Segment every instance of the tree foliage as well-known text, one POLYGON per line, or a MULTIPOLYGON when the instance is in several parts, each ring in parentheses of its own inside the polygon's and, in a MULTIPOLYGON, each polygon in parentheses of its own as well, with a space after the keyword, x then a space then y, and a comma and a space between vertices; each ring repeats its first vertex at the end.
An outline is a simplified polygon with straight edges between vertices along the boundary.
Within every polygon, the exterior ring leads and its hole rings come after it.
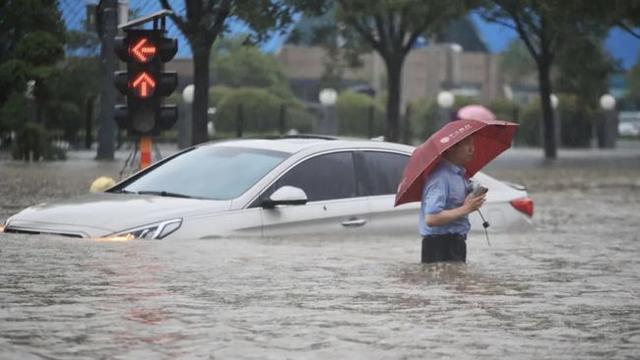
POLYGON ((57 0, 4 0, 0 2, 0 61, 15 57, 15 50, 26 35, 38 31, 44 31, 55 37, 55 42, 60 44, 64 42, 64 26, 57 5, 57 0))
POLYGON ((638 60, 634 66, 629 72, 626 77, 627 97, 628 100, 637 107, 638 104, 640 104, 640 56, 638 60))
POLYGON ((591 17, 585 15, 589 4, 597 2, 587 2, 552 0, 488 0, 483 8, 483 16, 488 20, 513 29, 519 36, 535 62, 537 67, 539 90, 541 102, 544 135, 545 157, 550 158, 557 158, 557 145, 555 139, 554 115, 551 105, 550 96, 553 90, 551 74, 552 67, 558 57, 561 50, 576 40, 588 36, 601 36, 605 33, 607 26, 591 17))
POLYGON ((487 53, 489 50, 479 34, 473 22, 467 14, 463 16, 452 20, 441 30, 437 32, 434 40, 440 43, 456 43, 462 46, 464 51, 475 52, 482 52, 487 53))
POLYGON ((400 133, 401 77, 402 68, 407 55, 414 47, 418 39, 426 33, 434 32, 452 19, 460 16, 465 10, 465 1, 449 1, 425 0, 421 1, 409 0, 337 0, 338 7, 337 16, 338 22, 344 26, 339 27, 339 34, 343 40, 346 49, 353 49, 357 52, 364 50, 372 49, 380 55, 385 63, 387 71, 387 81, 388 93, 385 137, 391 141, 398 141, 400 133))
POLYGON ((281 96, 291 96, 291 92, 286 78, 280 64, 272 54, 264 53, 254 46, 245 44, 241 37, 219 39, 214 46, 212 53, 212 66, 215 80, 217 84, 233 87, 253 87, 268 88, 272 91, 281 96))
POLYGON ((382 105, 369 96, 352 91, 344 91, 339 94, 337 100, 336 107, 338 119, 338 133, 341 135, 367 137, 369 134, 370 121, 372 121, 372 136, 379 136, 384 134, 384 109, 382 105))
POLYGON ((608 27, 619 27, 626 31, 640 40, 640 32, 638 29, 640 26, 640 3, 636 0, 616 0, 614 1, 570 1, 573 5, 574 15, 608 27))
POLYGON ((604 48, 602 38, 597 36, 581 36, 574 39, 559 51, 557 60, 556 73, 554 77, 554 84, 559 93, 572 94, 571 100, 576 102, 576 106, 593 109, 598 108, 598 100, 601 95, 608 92, 608 77, 616 68, 614 61, 604 48), (589 59, 586 61, 576 61, 576 59, 589 59))
POLYGON ((516 38, 510 42, 508 46, 502 54, 500 61, 500 68, 507 81, 512 84, 518 84, 528 77, 536 73, 537 70, 535 62, 524 44, 520 38, 516 38))
MULTIPOLYGON (((64 51, 65 29, 55 0, 6 0, 0 2, 0 107, 4 106, 8 99, 17 96, 22 96, 28 80, 35 80, 35 87, 34 94, 39 105, 41 114, 50 93, 47 89, 47 83, 58 74, 55 64, 64 58, 64 51)), ((11 121, 11 127, 21 126, 11 121)), ((12 104, 18 101, 14 98, 12 104)))
MULTIPOLYGON (((209 67, 211 47, 221 34, 228 30, 229 18, 244 22, 252 31, 247 38, 247 42, 256 43, 266 38, 271 30, 280 29, 292 21, 291 8, 289 2, 283 1, 259 0, 252 1, 232 0, 184 0, 184 11, 178 11, 172 7, 168 0, 159 0, 162 7, 175 13, 170 17, 189 42, 194 56, 194 91, 192 135, 192 142, 199 143, 207 140, 207 104, 209 84, 209 67)), ((302 6, 309 7, 312 1, 308 0, 290 0, 302 6)))
POLYGON ((293 98, 282 98, 263 88, 244 87, 235 89, 228 89, 222 93, 222 98, 218 101, 216 115, 216 131, 229 134, 235 132, 238 121, 242 122, 243 131, 250 133, 277 133, 280 126, 281 116, 284 116, 285 125, 286 129, 294 128, 301 132, 309 132, 312 128, 313 121, 311 116, 298 101, 293 98))

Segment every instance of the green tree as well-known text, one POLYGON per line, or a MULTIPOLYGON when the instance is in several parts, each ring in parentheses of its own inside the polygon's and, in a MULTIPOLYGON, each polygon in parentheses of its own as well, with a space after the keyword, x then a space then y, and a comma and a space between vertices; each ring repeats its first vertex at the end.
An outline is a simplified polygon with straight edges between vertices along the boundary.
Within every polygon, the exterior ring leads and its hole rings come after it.
MULTIPOLYGON (((615 69, 614 63, 603 47, 603 41, 601 36, 594 35, 590 36, 577 34, 571 40, 566 42, 565 46, 558 50, 555 62, 551 72, 552 83, 557 92, 575 95, 578 100, 577 105, 592 108, 597 107, 597 98, 607 91, 607 82, 609 74, 615 69), (576 61, 576 59, 589 59, 589 61, 576 61)), ((536 74, 537 70, 536 64, 522 41, 516 37, 501 56, 501 70, 508 82, 517 84, 525 78, 536 74)))
POLYGON ((606 25, 608 27, 619 27, 640 40, 640 31, 637 30, 640 26, 640 3, 636 0, 617 0, 615 1, 574 1, 574 11, 573 15, 589 19, 598 23, 606 25))
POLYGON ((580 16, 580 12, 584 7, 581 2, 550 0, 488 0, 483 9, 483 15, 488 20, 513 29, 517 32, 536 64, 543 119, 543 132, 545 157, 552 159, 557 158, 557 146, 555 138, 554 115, 551 105, 552 82, 551 71, 559 51, 573 39, 584 35, 585 30, 592 32, 598 28, 599 23, 585 16, 580 16))
POLYGON ((638 60, 634 66, 628 73, 626 77, 627 99, 637 106, 638 103, 640 103, 640 56, 638 60))
POLYGON ((385 63, 387 74, 387 88, 388 94, 386 106, 386 123, 385 138, 390 141, 398 141, 400 133, 399 129, 401 88, 401 77, 404 61, 418 39, 426 33, 435 31, 451 19, 459 16, 464 13, 465 7, 463 1, 449 1, 425 0, 421 1, 409 0, 337 0, 338 6, 337 18, 339 24, 345 25, 338 27, 341 37, 345 42, 345 49, 352 49, 357 53, 372 49, 379 54, 385 63))
POLYGON ((64 57, 63 46, 65 37, 64 26, 55 0, 6 0, 0 2, 0 107, 8 99, 12 92, 24 92, 27 80, 32 79, 37 81, 36 95, 43 93, 41 88, 47 78, 55 73, 53 65, 64 57))
POLYGON ((100 92, 100 78, 94 75, 100 72, 100 64, 98 59, 93 57, 76 57, 67 59, 58 66, 59 74, 50 83, 51 91, 54 95, 47 107, 47 127, 62 130, 67 141, 75 141, 77 133, 86 121, 94 121, 91 117, 93 112, 93 105, 100 92))
POLYGON ((369 121, 372 121, 371 126, 372 136, 378 136, 384 132, 384 107, 374 99, 369 96, 352 91, 342 91, 337 98, 336 108, 339 121, 338 126, 338 133, 342 135, 368 137, 369 133, 369 121))
POLYGON ((264 53, 254 46, 245 44, 240 36, 228 39, 221 39, 214 45, 211 62, 213 69, 214 78, 217 83, 231 87, 251 87, 268 88, 278 95, 286 97, 291 96, 291 92, 288 83, 287 79, 283 72, 279 63, 272 54, 264 53))
MULTIPOLYGON (((245 22, 254 31, 247 41, 254 42, 259 42, 266 36, 269 30, 280 28, 291 22, 291 14, 290 9, 285 2, 265 0, 246 1, 238 0, 184 0, 184 11, 175 11, 168 0, 159 0, 162 7, 174 12, 171 18, 189 42, 193 54, 194 74, 194 91, 192 133, 192 143, 197 144, 207 140, 207 118, 209 79, 209 68, 211 49, 217 38, 227 30, 229 19, 233 18, 245 22)), ((301 2, 307 1, 297 0, 301 2)))
POLYGON ((474 23, 466 13, 464 16, 451 21, 441 30, 436 34, 434 40, 440 43, 456 43, 462 46, 464 51, 475 52, 488 52, 487 46, 481 38, 474 23))
POLYGON ((500 61, 500 68, 507 81, 513 84, 517 84, 523 81, 523 79, 536 73, 536 64, 523 42, 518 37, 510 42, 507 48, 502 54, 500 61))
POLYGON ((209 103, 216 107, 218 106, 224 97, 232 93, 234 89, 230 87, 222 85, 212 86, 209 90, 209 103))
POLYGON ((598 106, 598 100, 601 95, 608 92, 608 82, 609 74, 615 70, 615 64, 613 60, 606 52, 603 45, 603 40, 601 36, 578 36, 564 46, 558 53, 554 83, 555 88, 561 93, 574 95, 573 101, 575 106, 582 111, 596 110, 598 106), (588 59, 588 61, 576 61, 576 59, 588 59))
POLYGON ((58 43, 64 43, 64 27, 57 4, 58 0, 4 0, 0 2, 0 62, 14 57, 14 52, 18 45, 25 35, 37 31, 44 31, 53 35, 58 43))
POLYGON ((285 115, 285 127, 290 128, 295 128, 299 131, 307 132, 311 129, 312 121, 311 115, 307 113, 301 104, 292 97, 285 99, 274 94, 265 88, 258 88, 244 87, 235 89, 220 89, 224 95, 218 101, 216 115, 216 130, 221 134, 230 134, 235 131, 238 119, 242 119, 242 126, 245 131, 251 133, 277 133, 280 126, 281 115, 285 115), (285 114, 281 114, 284 109, 285 114))

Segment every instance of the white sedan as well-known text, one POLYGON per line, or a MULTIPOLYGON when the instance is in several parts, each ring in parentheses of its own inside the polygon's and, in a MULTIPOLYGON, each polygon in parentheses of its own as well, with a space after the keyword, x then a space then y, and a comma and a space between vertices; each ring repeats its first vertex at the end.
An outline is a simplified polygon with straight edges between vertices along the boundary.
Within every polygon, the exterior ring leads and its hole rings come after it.
MULTIPOLYGON (((414 238, 418 237, 419 202, 394 207, 395 192, 404 167, 414 148, 406 145, 378 141, 333 139, 323 137, 299 136, 270 139, 242 139, 201 144, 174 155, 120 182, 105 192, 32 206, 9 218, 4 226, 5 233, 50 234, 88 238, 125 239, 175 239, 182 238, 201 239, 234 236, 256 236, 271 237, 321 235, 336 236, 388 236, 414 238)), ((474 179, 489 189, 486 202, 482 209, 484 216, 491 224, 490 231, 501 231, 529 227, 533 213, 533 203, 523 188, 502 182, 479 172, 474 179)), ((482 222, 475 212, 470 217, 472 231, 482 231, 482 222)))

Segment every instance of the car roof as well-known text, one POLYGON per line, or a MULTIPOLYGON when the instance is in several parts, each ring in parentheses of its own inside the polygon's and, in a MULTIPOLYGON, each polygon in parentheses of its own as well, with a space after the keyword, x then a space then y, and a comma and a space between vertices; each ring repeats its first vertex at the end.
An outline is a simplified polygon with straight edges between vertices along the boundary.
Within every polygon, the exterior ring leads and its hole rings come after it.
POLYGON ((366 149, 374 149, 398 151, 407 153, 411 153, 414 148, 403 144, 372 140, 352 138, 322 136, 306 135, 300 136, 288 136, 268 138, 248 138, 217 141, 203 144, 198 146, 234 146, 285 152, 291 154, 301 152, 306 150, 315 151, 319 151, 337 149, 351 149, 355 148, 366 149))

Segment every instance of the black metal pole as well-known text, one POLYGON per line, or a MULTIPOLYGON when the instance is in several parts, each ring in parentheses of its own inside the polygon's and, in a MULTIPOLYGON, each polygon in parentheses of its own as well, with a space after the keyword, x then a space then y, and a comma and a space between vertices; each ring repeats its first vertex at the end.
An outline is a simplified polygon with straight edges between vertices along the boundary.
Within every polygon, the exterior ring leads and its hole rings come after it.
POLYGON ((243 107, 242 103, 240 103, 237 108, 236 127, 236 136, 240 139, 243 135, 243 124, 244 120, 243 111, 243 107))
POLYGON ((98 134, 98 140, 97 159, 108 160, 114 160, 114 148, 115 126, 114 115, 115 101, 114 74, 116 63, 114 49, 114 39, 117 33, 117 14, 118 0, 102 0, 99 5, 100 17, 101 21, 99 25, 100 29, 101 41, 102 88, 101 92, 100 108, 100 126, 98 134))
POLYGON ((404 116, 404 125, 402 135, 402 142, 405 144, 410 144, 411 140, 411 126, 410 121, 412 114, 412 109, 413 111, 411 104, 407 104, 406 109, 404 116))
POLYGON ((368 137, 369 139, 373 138, 373 127, 374 123, 375 109, 373 105, 370 105, 368 109, 368 137))
POLYGON ((286 131, 286 116, 287 108, 286 104, 281 104, 280 108, 279 117, 279 131, 281 135, 284 135, 286 131))

